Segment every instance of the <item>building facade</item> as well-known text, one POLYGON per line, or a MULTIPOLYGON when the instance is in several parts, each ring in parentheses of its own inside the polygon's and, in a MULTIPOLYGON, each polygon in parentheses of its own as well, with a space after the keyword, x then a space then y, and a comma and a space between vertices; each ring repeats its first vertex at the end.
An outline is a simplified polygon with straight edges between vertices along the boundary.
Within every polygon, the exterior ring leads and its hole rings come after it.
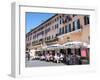
POLYGON ((59 44, 63 44, 68 42, 77 41, 88 43, 89 43, 90 39, 90 26, 89 17, 88 15, 84 15, 68 14, 56 14, 50 18, 42 23, 38 26, 30 31, 31 32, 26 33, 26 48, 32 50, 32 49, 36 50, 43 47, 43 46, 48 45, 59 44))

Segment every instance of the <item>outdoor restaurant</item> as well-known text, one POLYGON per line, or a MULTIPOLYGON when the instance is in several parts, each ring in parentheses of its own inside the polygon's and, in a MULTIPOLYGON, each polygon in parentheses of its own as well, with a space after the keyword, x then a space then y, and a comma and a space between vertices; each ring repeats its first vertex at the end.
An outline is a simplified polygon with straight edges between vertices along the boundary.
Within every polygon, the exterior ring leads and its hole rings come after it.
POLYGON ((90 58, 90 26, 89 17, 88 15, 84 15, 68 14, 56 14, 50 18, 42 23, 38 26, 26 34, 26 57, 30 56, 31 60, 37 60, 50 62, 59 63, 63 63, 67 65, 76 65, 85 64, 89 64, 90 58))

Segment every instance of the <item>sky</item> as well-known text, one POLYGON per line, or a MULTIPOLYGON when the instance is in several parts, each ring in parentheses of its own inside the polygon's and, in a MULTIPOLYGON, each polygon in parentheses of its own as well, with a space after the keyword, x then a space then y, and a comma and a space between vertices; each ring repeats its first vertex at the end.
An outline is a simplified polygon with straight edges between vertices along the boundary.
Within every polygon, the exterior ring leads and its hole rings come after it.
POLYGON ((32 29, 36 27, 42 23, 46 20, 54 15, 53 13, 42 13, 30 12, 26 12, 25 17, 25 21, 26 33, 30 31, 32 29))

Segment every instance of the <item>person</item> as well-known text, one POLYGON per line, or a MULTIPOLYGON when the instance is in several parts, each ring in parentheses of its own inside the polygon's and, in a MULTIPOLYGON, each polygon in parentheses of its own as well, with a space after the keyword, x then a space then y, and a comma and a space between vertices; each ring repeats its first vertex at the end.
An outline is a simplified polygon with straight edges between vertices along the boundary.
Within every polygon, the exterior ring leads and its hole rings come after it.
POLYGON ((51 51, 50 56, 50 61, 53 61, 53 56, 51 51))
POLYGON ((64 56, 61 52, 60 57, 60 62, 63 62, 64 58, 64 56))
POLYGON ((69 61, 68 63, 69 60, 68 57, 68 53, 66 56, 65 54, 65 62, 68 66, 69 61))
POLYGON ((28 53, 28 62, 30 59, 30 53, 28 53))
POLYGON ((54 60, 55 62, 59 63, 59 59, 60 59, 58 52, 56 55, 55 53, 54 60))
POLYGON ((78 59, 78 64, 82 64, 81 60, 81 56, 77 54, 76 55, 78 59))
POLYGON ((49 53, 47 53, 46 56, 46 61, 49 61, 50 57, 49 53))
POLYGON ((73 53, 72 57, 71 61, 72 59, 72 65, 76 65, 79 64, 79 60, 80 60, 79 56, 74 53, 73 53))
POLYGON ((71 53, 66 56, 66 61, 67 65, 72 65, 72 54, 71 53))

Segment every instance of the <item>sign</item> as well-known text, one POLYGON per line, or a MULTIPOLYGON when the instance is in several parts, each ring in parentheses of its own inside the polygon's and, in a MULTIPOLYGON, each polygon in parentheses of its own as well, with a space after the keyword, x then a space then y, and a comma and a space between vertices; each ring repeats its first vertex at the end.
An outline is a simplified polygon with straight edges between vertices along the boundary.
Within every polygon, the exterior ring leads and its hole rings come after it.
POLYGON ((86 49, 82 49, 84 50, 81 50, 81 55, 82 57, 86 57, 86 49))

